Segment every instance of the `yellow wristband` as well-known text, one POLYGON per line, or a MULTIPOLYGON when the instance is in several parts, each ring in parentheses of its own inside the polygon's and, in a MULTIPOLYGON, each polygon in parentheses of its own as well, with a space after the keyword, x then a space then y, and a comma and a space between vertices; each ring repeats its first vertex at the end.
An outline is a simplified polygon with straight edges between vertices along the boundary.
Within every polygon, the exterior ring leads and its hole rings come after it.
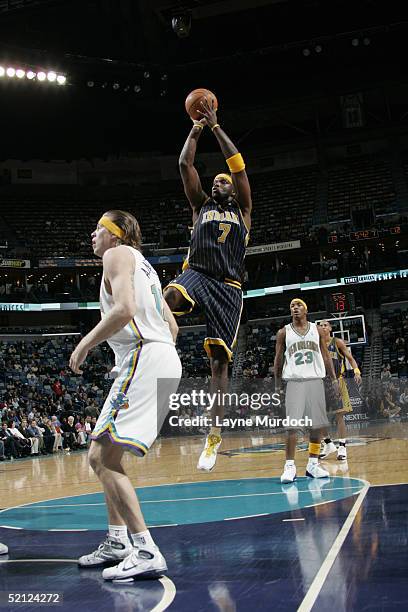
POLYGON ((360 369, 358 367, 354 369, 354 374, 356 374, 360 375, 361 373, 360 369))
POLYGON ((211 129, 213 131, 216 129, 214 128, 220 127, 220 124, 216 123, 211 129))
POLYGON ((197 127, 202 130, 203 129, 203 125, 201 123, 197 122, 198 123, 194 123, 193 127, 197 127))
POLYGON ((320 454, 320 444, 318 443, 314 443, 310 442, 309 445, 309 454, 318 455, 320 454))
POLYGON ((245 169, 245 164, 243 160, 242 155, 238 153, 227 159, 226 160, 226 161, 231 172, 232 173, 237 173, 245 169))

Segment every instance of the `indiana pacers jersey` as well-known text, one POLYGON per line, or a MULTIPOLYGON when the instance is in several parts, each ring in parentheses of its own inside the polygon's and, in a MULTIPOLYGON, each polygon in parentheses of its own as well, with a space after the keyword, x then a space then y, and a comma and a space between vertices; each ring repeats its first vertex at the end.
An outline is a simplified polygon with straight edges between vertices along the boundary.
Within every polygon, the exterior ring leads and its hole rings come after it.
MULTIPOLYGON (((117 356, 127 352, 131 347, 138 343, 157 342, 165 343, 174 345, 168 323, 164 320, 162 290, 159 278, 155 270, 139 251, 127 245, 134 255, 135 261, 134 281, 136 312, 132 320, 118 332, 108 339, 108 343, 117 356)), ((100 293, 101 318, 107 315, 114 305, 113 299, 106 289, 103 276, 102 279, 100 293)))
POLYGON ((249 236, 237 201, 233 200, 224 208, 217 204, 213 199, 209 198, 202 206, 199 215, 192 232, 188 258, 188 267, 221 281, 237 281, 241 283, 244 270, 245 251, 249 236))
POLYGON ((294 328, 292 323, 285 326, 286 334, 286 341, 285 360, 283 369, 282 378, 286 380, 302 380, 321 379, 325 377, 325 367, 322 355, 320 349, 320 339, 316 323, 308 322, 308 329, 304 335, 299 334, 294 328))
POLYGON ((345 360, 343 356, 338 349, 336 343, 335 338, 331 337, 328 345, 327 346, 330 356, 332 360, 336 376, 338 378, 344 373, 345 369, 345 360))

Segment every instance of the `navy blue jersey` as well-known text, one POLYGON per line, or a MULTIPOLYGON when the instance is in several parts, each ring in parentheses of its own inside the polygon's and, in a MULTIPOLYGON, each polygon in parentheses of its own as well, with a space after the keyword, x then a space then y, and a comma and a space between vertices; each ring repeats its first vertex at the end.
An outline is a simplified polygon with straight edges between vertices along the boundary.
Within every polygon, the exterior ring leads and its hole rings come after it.
POLYGON ((344 373, 345 369, 345 358, 340 352, 338 348, 334 337, 330 337, 330 341, 327 345, 328 351, 333 363, 334 368, 337 379, 344 373))
POLYGON ((218 280, 225 281, 233 281, 241 283, 244 270, 244 260, 249 234, 244 222, 238 203, 233 199, 224 209, 210 197, 201 207, 199 215, 192 232, 188 258, 188 266, 193 269, 206 274, 218 280))

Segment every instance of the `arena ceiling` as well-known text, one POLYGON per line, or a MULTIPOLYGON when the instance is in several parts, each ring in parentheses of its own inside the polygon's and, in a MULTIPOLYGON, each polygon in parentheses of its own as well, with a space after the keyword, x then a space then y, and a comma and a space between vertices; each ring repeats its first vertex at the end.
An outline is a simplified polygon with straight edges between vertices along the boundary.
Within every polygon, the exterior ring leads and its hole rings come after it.
POLYGON ((58 133, 67 151, 91 154, 103 150, 171 149, 175 133, 187 126, 182 106, 185 96, 192 88, 206 86, 217 92, 224 113, 238 118, 241 131, 252 128, 255 114, 259 125, 263 109, 274 108, 274 122, 284 113, 284 123, 301 121, 302 101, 327 98, 358 89, 371 88, 385 82, 392 84, 406 82, 401 60, 405 55, 408 24, 408 15, 402 4, 375 0, 214 0, 0 0, 0 60, 61 70, 68 75, 68 84, 64 92, 30 90, 29 85, 1 83, 0 109, 19 122, 17 141, 14 122, 4 121, 0 153, 3 157, 9 152, 33 155, 29 149, 44 148, 54 157, 62 147, 55 141, 58 133), (172 24, 174 18, 191 25, 187 36, 178 36, 172 24), (161 130, 150 128, 159 117, 164 118, 161 130))

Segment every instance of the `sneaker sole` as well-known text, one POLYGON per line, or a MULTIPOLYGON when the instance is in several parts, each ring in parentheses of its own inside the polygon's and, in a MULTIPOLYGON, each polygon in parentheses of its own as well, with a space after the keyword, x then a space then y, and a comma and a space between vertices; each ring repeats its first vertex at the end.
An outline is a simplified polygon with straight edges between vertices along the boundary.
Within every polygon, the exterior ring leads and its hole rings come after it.
POLYGON ((88 568, 93 569, 91 568, 105 567, 109 567, 117 565, 122 561, 125 557, 122 559, 109 560, 94 564, 83 564, 78 561, 78 566, 82 568, 88 568))
POLYGON ((289 479, 282 480, 281 478, 281 484, 290 484, 294 482, 297 478, 297 476, 296 476, 292 479, 294 480, 287 480, 289 479))
POLYGON ((104 580, 113 582, 118 583, 122 583, 148 579, 157 579, 163 577, 167 571, 167 567, 160 570, 153 570, 137 574, 133 576, 128 576, 121 578, 105 578, 104 580))
POLYGON ((197 468, 195 468, 199 471, 211 472, 214 469, 215 465, 213 467, 209 468, 202 467, 198 465, 197 464, 197 468))
POLYGON ((309 472, 306 469, 305 476, 310 478, 317 479, 329 478, 331 476, 328 474, 324 476, 314 476, 309 472))

